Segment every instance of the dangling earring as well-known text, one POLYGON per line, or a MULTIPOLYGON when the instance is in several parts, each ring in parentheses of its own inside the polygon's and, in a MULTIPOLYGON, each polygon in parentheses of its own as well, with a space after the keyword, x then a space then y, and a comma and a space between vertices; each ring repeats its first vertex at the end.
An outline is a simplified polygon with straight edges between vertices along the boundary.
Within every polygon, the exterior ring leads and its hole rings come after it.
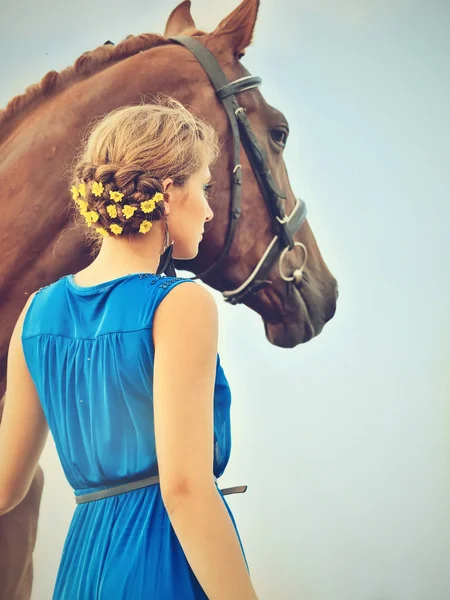
POLYGON ((174 242, 170 243, 170 239, 167 218, 164 214, 165 228, 165 240, 159 264, 157 271, 157 274, 164 273, 168 276, 176 277, 176 272, 172 256, 173 252, 173 243, 174 242))

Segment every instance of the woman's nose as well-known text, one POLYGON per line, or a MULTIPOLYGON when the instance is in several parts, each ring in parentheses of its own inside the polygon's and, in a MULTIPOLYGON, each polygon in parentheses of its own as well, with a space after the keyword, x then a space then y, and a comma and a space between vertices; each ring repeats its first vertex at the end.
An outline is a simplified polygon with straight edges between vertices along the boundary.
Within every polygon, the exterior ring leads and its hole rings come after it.
POLYGON ((205 221, 208 222, 214 217, 214 214, 211 208, 212 207, 208 207, 209 209, 205 221))

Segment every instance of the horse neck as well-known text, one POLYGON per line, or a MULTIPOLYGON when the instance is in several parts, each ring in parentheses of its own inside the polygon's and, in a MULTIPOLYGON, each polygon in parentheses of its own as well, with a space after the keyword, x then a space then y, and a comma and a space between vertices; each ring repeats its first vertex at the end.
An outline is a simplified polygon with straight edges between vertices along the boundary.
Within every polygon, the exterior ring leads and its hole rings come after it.
MULTIPOLYGON (((90 73, 80 76, 77 72, 73 72, 71 76, 54 84, 55 89, 49 93, 38 93, 31 99, 27 101, 20 96, 13 100, 18 107, 4 119, 0 119, 0 145, 14 134, 16 129, 21 127, 29 119, 33 120, 35 115, 45 110, 49 105, 57 107, 60 97, 66 101, 75 90, 84 89, 83 98, 89 100, 92 91, 96 97, 102 97, 102 89, 99 83, 109 79, 113 80, 116 73, 126 72, 129 67, 137 61, 143 61, 144 53, 148 59, 148 53, 152 52, 152 80, 148 84, 154 83, 154 75, 153 71, 158 61, 153 61, 153 54, 164 46, 157 45, 128 56, 121 57, 116 60, 100 65, 94 73, 90 73), (88 81, 90 85, 88 90, 85 85, 88 81)), ((137 101, 136 94, 141 92, 142 86, 142 80, 135 88, 131 85, 125 87, 121 80, 116 91, 123 100, 122 105, 137 101)), ((40 86, 47 87, 46 80, 51 81, 50 72, 42 80, 40 86)), ((145 86, 145 94, 154 92, 145 86)), ((118 106, 117 102, 111 101, 113 108, 118 106)), ((126 80, 129 81, 130 73, 126 73, 126 80)), ((96 114, 102 114, 101 106, 96 114)), ((63 77, 64 70, 59 75, 63 77)))

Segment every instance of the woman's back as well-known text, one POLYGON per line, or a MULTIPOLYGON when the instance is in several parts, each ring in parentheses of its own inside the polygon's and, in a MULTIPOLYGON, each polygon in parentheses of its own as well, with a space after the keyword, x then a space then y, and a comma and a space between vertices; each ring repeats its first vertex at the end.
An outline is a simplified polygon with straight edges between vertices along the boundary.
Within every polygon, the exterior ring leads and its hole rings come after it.
MULTIPOLYGON (((26 360, 32 375, 68 481, 75 489, 114 484, 117 480, 157 474, 153 418, 153 381, 154 349, 152 335, 153 317, 156 309, 168 292, 180 283, 195 285, 191 280, 144 273, 126 276, 94 286, 80 288, 70 275, 39 291, 30 307, 24 325, 22 337, 26 360)), ((228 461, 231 441, 229 423, 230 392, 217 355, 215 402, 218 436, 213 475, 220 477, 228 461)))
MULTIPOLYGON (((154 313, 171 289, 184 282, 195 285, 191 280, 142 273, 126 276, 90 287, 79 287, 70 275, 39 291, 33 299, 24 323, 22 337, 26 361, 34 381, 68 481, 79 495, 121 483, 158 474, 154 427, 153 380, 155 351, 152 334, 154 313)), ((175 598, 181 590, 184 598, 205 598, 204 594, 186 560, 165 509, 158 484, 132 492, 77 506, 66 542, 54 598, 138 598, 142 597, 175 598)), ((214 392, 214 475, 219 478, 227 465, 231 447, 230 420, 230 391, 217 354, 216 378, 214 392)))

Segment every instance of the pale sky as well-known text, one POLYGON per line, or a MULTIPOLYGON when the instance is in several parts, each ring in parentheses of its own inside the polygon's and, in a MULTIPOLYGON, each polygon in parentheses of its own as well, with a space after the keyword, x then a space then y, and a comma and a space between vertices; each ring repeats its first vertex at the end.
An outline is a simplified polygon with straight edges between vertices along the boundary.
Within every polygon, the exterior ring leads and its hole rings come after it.
MULTIPOLYGON (((308 202, 309 220, 323 255, 341 285, 337 314, 315 341, 288 351, 273 347, 265 340, 261 319, 245 307, 227 306, 216 292, 220 312, 220 354, 232 391, 233 450, 222 486, 248 484, 247 494, 228 497, 242 538, 257 593, 262 600, 447 600, 450 596, 448 557, 450 549, 449 397, 450 211, 450 133, 449 110, 450 3, 444 1, 262 0, 253 44, 242 63, 263 81, 262 94, 288 117, 291 130, 285 156, 293 189, 308 202)), ((3 5, 0 27, 1 75, 0 106, 51 69, 63 69, 84 52, 110 39, 117 42, 130 33, 163 32, 166 19, 176 2, 83 0, 70 4, 41 0, 3 5)), ((50 442, 41 461, 46 477, 36 553, 34 600, 50 598, 63 540, 75 505, 50 442)), ((233 0, 193 0, 192 13, 200 29, 211 29, 238 4, 233 0)))

